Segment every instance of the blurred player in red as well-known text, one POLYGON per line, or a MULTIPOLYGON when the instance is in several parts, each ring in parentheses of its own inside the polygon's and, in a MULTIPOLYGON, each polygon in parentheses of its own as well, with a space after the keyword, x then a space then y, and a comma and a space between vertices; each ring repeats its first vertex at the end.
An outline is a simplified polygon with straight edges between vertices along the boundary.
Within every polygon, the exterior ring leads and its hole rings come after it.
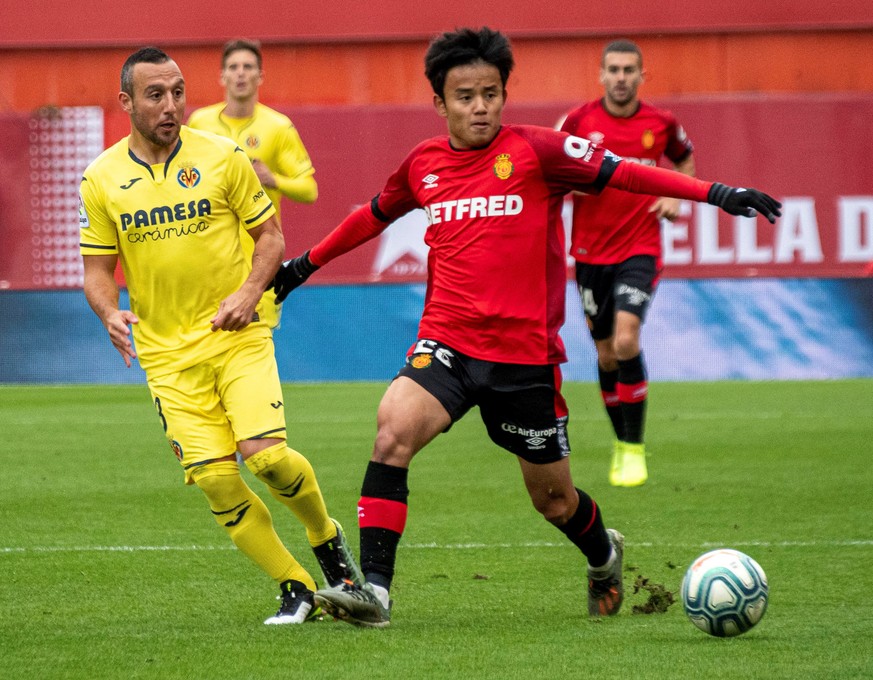
MULTIPOLYGON (((679 215, 679 199, 628 193, 607 186, 600 194, 574 193, 570 255, 576 260, 576 276, 583 307, 597 352, 599 382, 603 401, 616 435, 608 479, 613 486, 634 487, 644 484, 648 477, 644 440, 648 387, 646 366, 641 349, 640 332, 663 265, 659 218, 673 220, 679 215)), ((603 49, 600 76, 605 95, 570 112, 560 129, 605 147, 628 161, 656 168, 663 156, 672 162, 676 171, 692 177, 695 173, 693 146, 671 112, 655 108, 639 99, 637 90, 645 78, 641 50, 629 40, 614 40, 603 49)))
POLYGON ((447 32, 431 43, 425 58, 425 71, 433 89, 435 111, 447 121, 448 135, 426 140, 412 150, 376 197, 355 211, 311 250, 283 263, 273 283, 280 302, 318 268, 381 233, 393 221, 416 208, 424 208, 430 223, 425 239, 429 247, 427 292, 417 340, 408 351, 407 361, 385 393, 378 409, 376 439, 364 479, 358 510, 362 567, 368 583, 317 591, 316 602, 335 617, 363 626, 387 627, 391 616, 390 586, 394 575, 397 548, 407 520, 408 470, 414 455, 476 405, 493 442, 517 456, 524 482, 535 509, 581 550, 588 562, 588 612, 594 616, 617 614, 623 600, 622 571, 623 535, 605 527, 599 506, 574 484, 570 471, 566 405, 562 397, 560 364, 567 358, 558 333, 564 319, 566 260, 561 213, 564 194, 574 190, 596 193, 608 185, 653 195, 666 195, 711 202, 731 212, 751 215, 753 208, 775 220, 781 205, 766 194, 693 179, 671 171, 626 162, 588 141, 549 128, 501 124, 508 78, 514 64, 510 43, 501 33, 487 29, 447 32))

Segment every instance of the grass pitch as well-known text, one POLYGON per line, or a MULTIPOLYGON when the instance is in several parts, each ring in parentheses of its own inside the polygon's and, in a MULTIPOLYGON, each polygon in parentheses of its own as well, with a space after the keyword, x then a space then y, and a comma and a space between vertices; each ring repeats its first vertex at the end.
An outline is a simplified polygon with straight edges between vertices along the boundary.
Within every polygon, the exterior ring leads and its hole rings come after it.
MULTIPOLYGON (((0 387, 0 678, 186 678, 316 678, 320 679, 604 677, 639 678, 873 678, 873 504, 873 380, 820 382, 652 384, 648 433, 650 481, 639 489, 614 489, 607 484, 610 434, 595 385, 567 383, 574 477, 601 504, 607 524, 626 533, 626 605, 618 617, 592 621, 585 613, 584 568, 581 555, 530 507, 515 460, 491 443, 474 412, 419 454, 412 467, 409 521, 399 552, 392 627, 363 631, 331 620, 293 627, 266 627, 260 622, 275 610, 275 586, 241 555, 211 518, 201 492, 181 484, 182 474, 164 438, 144 386, 0 387), (678 602, 659 614, 634 614, 652 597, 648 590, 632 591, 638 578, 677 593, 685 567, 699 554, 719 545, 745 550, 761 564, 770 579, 770 609, 757 627, 737 639, 711 639, 688 622, 678 602)), ((375 412, 384 384, 285 385, 290 443, 313 461, 330 508, 357 546, 355 506, 375 430, 375 412)), ((313 575, 319 572, 300 525, 245 473, 271 508, 280 535, 313 575)))

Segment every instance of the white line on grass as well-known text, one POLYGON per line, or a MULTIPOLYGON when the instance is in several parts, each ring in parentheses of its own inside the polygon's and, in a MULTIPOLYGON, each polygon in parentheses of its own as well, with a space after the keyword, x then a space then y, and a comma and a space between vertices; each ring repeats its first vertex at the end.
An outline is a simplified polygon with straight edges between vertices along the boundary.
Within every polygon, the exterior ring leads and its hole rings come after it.
MULTIPOLYGON (((682 543, 630 542, 626 544, 633 548, 685 548, 710 549, 727 546, 735 548, 744 547, 784 548, 827 547, 866 547, 873 546, 873 538, 860 540, 830 541, 753 541, 682 543)), ((233 544, 219 545, 142 546, 56 546, 0 547, 0 554, 56 553, 61 552, 189 552, 235 550, 233 544)), ((401 549, 426 550, 470 550, 489 549, 570 548, 570 542, 556 542, 486 543, 463 543, 449 544, 425 543, 401 544, 401 549)))

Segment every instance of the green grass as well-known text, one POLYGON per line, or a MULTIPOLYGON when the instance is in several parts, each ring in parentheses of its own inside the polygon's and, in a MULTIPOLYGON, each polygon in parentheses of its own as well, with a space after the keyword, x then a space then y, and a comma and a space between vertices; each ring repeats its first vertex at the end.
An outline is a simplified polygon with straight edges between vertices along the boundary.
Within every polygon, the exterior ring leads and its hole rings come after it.
MULTIPOLYGON (((567 383, 574 477, 601 504, 607 524, 626 533, 626 608, 615 618, 591 621, 585 614, 582 559, 578 552, 532 510, 513 457, 491 444, 474 412, 421 453, 412 466, 409 522, 399 551, 393 623, 387 630, 360 630, 332 621, 276 629, 260 623, 275 610, 275 586, 237 551, 210 517, 200 491, 186 486, 143 386, 0 387, 0 678, 185 678, 316 678, 320 679, 421 678, 873 678, 873 467, 873 380, 822 382, 652 384, 648 433, 650 482, 640 489, 613 489, 606 483, 610 434, 595 385, 567 383), (769 574, 771 593, 768 613, 755 629, 735 639, 712 639, 693 627, 677 603, 664 614, 633 614, 632 607, 647 600, 631 587, 638 575, 677 591, 686 565, 701 552, 722 545, 750 553, 769 574)), ((286 385, 290 443, 313 461, 332 514, 344 523, 356 547, 355 505, 375 430, 375 412, 384 384, 286 385)), ((301 528, 286 510, 262 493, 287 544, 314 575, 318 570, 301 528)))

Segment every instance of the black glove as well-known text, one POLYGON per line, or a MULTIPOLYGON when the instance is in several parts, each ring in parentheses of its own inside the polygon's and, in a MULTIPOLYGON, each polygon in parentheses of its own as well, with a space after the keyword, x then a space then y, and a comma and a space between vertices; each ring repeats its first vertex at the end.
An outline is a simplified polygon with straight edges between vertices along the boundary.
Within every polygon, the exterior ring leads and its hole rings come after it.
POLYGON ((776 218, 781 216, 781 203, 770 196, 755 189, 737 188, 715 182, 708 192, 707 200, 709 204, 716 205, 730 214, 751 217, 758 213, 762 214, 770 223, 775 223, 776 218))
POLYGON ((319 267, 311 262, 308 249, 304 254, 283 262, 270 285, 276 292, 276 304, 282 303, 290 293, 305 282, 319 267))

